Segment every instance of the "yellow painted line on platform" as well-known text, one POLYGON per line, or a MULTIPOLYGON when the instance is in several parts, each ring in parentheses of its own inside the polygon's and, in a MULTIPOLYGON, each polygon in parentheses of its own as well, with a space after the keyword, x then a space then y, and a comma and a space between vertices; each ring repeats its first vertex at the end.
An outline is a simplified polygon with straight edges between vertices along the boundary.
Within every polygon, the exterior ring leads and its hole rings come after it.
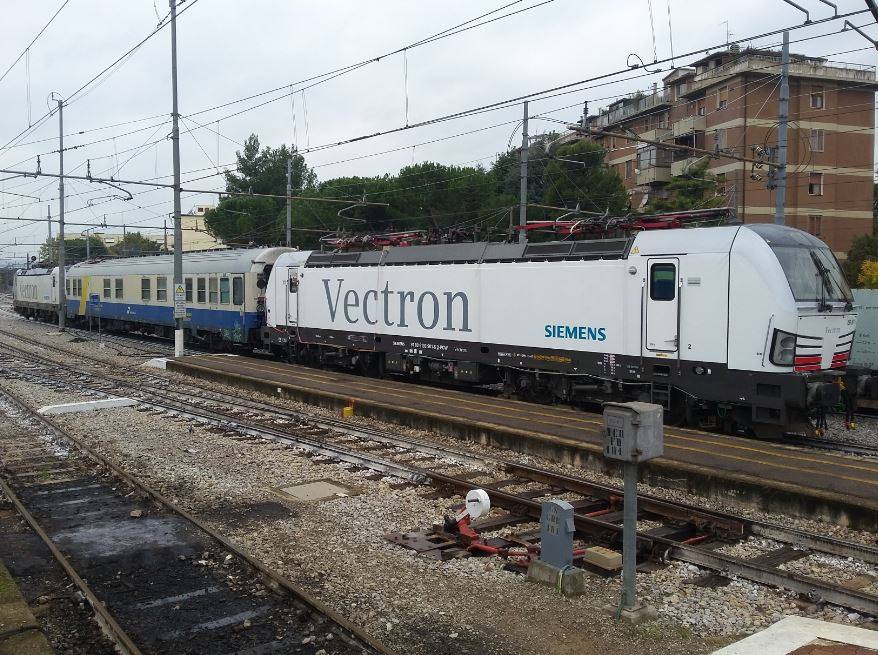
MULTIPOLYGON (((756 453, 782 459, 806 462, 813 464, 827 465, 871 472, 878 474, 878 467, 851 463, 839 456, 824 456, 827 458, 815 458, 775 449, 767 449, 725 441, 712 440, 707 433, 694 432, 698 437, 687 436, 671 430, 665 437, 748 452, 756 453)), ((496 404, 482 402, 465 398, 454 398, 452 402, 446 402, 427 392, 404 388, 400 394, 381 389, 382 394, 403 399, 411 395, 427 397, 430 403, 442 406, 451 406, 455 402, 476 406, 481 413, 497 416, 508 416, 508 410, 524 413, 534 422, 561 427, 567 427, 562 418, 546 412, 534 411, 528 407, 521 410, 504 406, 501 412, 496 404), (533 419, 534 415, 547 417, 553 420, 533 419)), ((247 362, 246 367, 283 374, 285 376, 319 380, 329 380, 352 386, 363 387, 368 391, 374 391, 374 386, 357 380, 339 379, 317 373, 294 371, 283 371, 276 366, 263 364, 259 362, 247 362)), ((602 428, 604 422, 582 417, 569 417, 574 421, 602 428)), ((717 451, 705 451, 683 446, 675 447, 716 455, 717 451)))
MULTIPOLYGON (((878 479, 863 479, 841 475, 833 474, 833 472, 825 472, 817 470, 805 469, 787 465, 761 460, 756 460, 720 452, 704 450, 692 447, 674 444, 670 445, 666 444, 668 447, 685 450, 688 450, 723 458, 744 461, 752 463, 754 462, 766 466, 791 470, 800 473, 828 474, 832 477, 849 481, 871 485, 875 486, 878 485, 878 479)), ((827 462, 817 462, 825 464, 827 462)))

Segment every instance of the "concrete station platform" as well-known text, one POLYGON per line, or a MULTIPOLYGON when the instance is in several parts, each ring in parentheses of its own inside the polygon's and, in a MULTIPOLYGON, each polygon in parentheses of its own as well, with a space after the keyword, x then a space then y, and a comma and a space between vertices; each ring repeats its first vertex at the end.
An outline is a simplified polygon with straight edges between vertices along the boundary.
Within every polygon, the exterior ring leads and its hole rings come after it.
POLYGON ((779 621, 768 628, 731 645, 714 652, 713 655, 878 655, 878 632, 852 626, 830 623, 803 617, 788 617, 779 621))
MULTIPOLYGON (((356 414, 440 432, 595 469, 606 467, 602 455, 602 418, 598 415, 559 406, 546 406, 386 379, 380 380, 254 358, 223 355, 198 355, 168 360, 166 369, 327 407, 340 408, 354 402, 356 414)), ((665 431, 665 456, 642 466, 641 479, 652 484, 680 488, 699 495, 720 496, 772 511, 819 518, 861 529, 878 531, 878 462, 695 430, 667 427, 665 431)))

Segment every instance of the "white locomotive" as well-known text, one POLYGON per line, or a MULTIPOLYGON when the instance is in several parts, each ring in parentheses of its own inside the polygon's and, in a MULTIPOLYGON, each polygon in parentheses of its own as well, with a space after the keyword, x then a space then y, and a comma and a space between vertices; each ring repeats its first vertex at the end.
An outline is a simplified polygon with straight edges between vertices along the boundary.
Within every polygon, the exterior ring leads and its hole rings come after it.
POLYGON ((40 266, 17 271, 15 277, 13 287, 13 307, 21 315, 43 321, 51 321, 56 319, 58 310, 58 267, 49 268, 40 266))
POLYGON ((661 403, 678 418, 707 427, 766 431, 804 428, 809 406, 835 404, 857 324, 851 293, 832 251, 820 240, 797 229, 772 225, 746 225, 704 228, 644 231, 631 238, 529 244, 476 243, 413 247, 351 253, 289 252, 277 257, 266 292, 265 346, 298 362, 346 366, 373 375, 393 374, 473 384, 503 383, 507 392, 536 400, 574 402, 635 398, 661 403))

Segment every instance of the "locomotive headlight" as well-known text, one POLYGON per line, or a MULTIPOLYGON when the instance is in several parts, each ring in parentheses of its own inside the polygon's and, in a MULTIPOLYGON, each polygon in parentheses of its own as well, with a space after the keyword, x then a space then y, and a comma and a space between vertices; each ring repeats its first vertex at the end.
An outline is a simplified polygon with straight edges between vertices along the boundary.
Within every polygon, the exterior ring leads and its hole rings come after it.
POLYGON ((771 354, 771 362, 780 366, 793 366, 795 357, 796 335, 781 330, 775 329, 773 338, 771 354))

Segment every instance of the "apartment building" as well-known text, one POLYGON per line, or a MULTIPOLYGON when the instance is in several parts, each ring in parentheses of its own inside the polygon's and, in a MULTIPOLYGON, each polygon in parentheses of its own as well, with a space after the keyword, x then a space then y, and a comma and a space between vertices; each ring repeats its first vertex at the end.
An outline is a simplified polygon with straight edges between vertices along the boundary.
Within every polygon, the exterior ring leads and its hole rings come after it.
MULTIPOLYGON (((634 210, 667 193, 666 187, 673 177, 692 173, 703 161, 717 181, 718 191, 744 222, 772 222, 776 191, 767 188, 769 169, 728 158, 727 153, 756 159, 762 150, 771 158, 778 142, 777 120, 780 82, 780 52, 730 47, 671 72, 649 93, 622 98, 586 121, 598 140, 608 151, 607 164, 617 169, 629 192, 634 210), (641 139, 686 145, 709 150, 714 154, 706 156, 607 135, 600 131, 636 136, 641 139)), ((856 236, 872 233, 876 76, 874 67, 834 62, 819 58, 791 55, 786 223, 820 236, 843 259, 856 236)))

